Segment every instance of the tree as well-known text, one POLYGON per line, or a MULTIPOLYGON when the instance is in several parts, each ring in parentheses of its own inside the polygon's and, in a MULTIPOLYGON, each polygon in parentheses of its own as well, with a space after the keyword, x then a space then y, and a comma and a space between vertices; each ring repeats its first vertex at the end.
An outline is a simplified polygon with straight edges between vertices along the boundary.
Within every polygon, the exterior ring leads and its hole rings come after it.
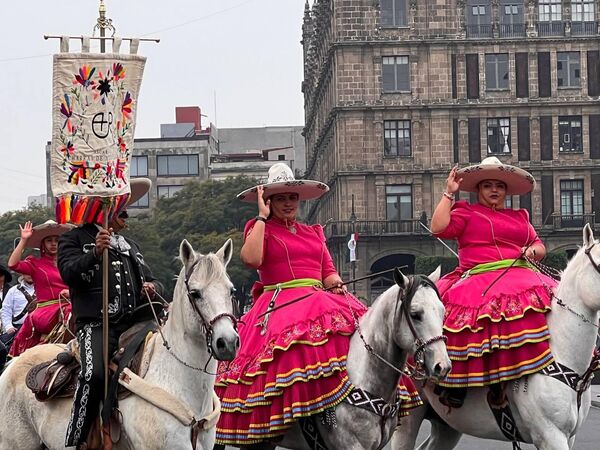
POLYGON ((43 207, 38 205, 34 205, 20 210, 6 212, 0 216, 0 261, 4 264, 8 259, 14 248, 15 240, 20 237, 19 225, 23 225, 27 221, 31 221, 34 226, 41 224, 50 219, 54 219, 54 212, 51 208, 43 207))
POLYGON ((146 261, 155 275, 165 286, 166 292, 171 293, 175 283, 175 276, 180 273, 181 265, 177 259, 180 243, 185 237, 196 250, 204 254, 217 251, 230 237, 234 242, 234 255, 228 267, 228 272, 238 292, 239 300, 245 301, 251 286, 257 278, 256 271, 247 269, 239 260, 239 253, 242 243, 242 233, 244 224, 257 213, 256 205, 237 201, 236 194, 249 187, 256 185, 257 181, 248 177, 241 176, 223 181, 210 180, 190 182, 172 197, 160 199, 154 210, 149 214, 130 219, 128 235, 140 245, 146 261))

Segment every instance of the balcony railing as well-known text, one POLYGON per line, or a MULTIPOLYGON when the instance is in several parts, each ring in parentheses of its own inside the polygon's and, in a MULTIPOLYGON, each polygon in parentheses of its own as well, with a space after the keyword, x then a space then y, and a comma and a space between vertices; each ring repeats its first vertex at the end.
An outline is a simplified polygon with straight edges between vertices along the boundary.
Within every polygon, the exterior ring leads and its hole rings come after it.
POLYGON ((363 236, 400 235, 415 235, 413 234, 424 235, 429 234, 419 223, 419 219, 410 219, 412 220, 390 221, 379 220, 359 221, 354 222, 350 221, 340 221, 330 222, 327 226, 326 231, 326 235, 332 237, 342 237, 349 236, 353 231, 363 236))
POLYGON ((492 37, 492 24, 477 24, 473 25, 467 24, 466 27, 467 37, 469 38, 492 37))
POLYGON ((538 22, 537 25, 538 36, 563 36, 564 34, 565 26, 564 22, 538 22))
POLYGON ((571 22, 571 35, 593 35, 597 34, 598 26, 598 22, 571 22))
POLYGON ((578 215, 565 215, 558 213, 554 213, 552 216, 552 223, 553 229, 557 230, 572 229, 581 229, 584 225, 588 223, 594 228, 595 222, 595 213, 589 213, 578 215))
POLYGON ((526 32, 526 27, 524 23, 509 23, 505 24, 500 24, 500 37, 521 37, 525 36, 526 32))

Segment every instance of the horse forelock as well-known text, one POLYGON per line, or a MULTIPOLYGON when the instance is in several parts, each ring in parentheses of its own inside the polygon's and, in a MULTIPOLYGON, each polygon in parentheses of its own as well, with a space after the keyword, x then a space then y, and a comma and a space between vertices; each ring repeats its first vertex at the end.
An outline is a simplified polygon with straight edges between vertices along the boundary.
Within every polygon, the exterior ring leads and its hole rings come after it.
POLYGON ((436 285, 425 275, 418 274, 412 276, 407 290, 404 296, 404 301, 411 302, 414 296, 418 290, 422 287, 428 287, 434 290, 438 298, 440 297, 439 292, 436 285))

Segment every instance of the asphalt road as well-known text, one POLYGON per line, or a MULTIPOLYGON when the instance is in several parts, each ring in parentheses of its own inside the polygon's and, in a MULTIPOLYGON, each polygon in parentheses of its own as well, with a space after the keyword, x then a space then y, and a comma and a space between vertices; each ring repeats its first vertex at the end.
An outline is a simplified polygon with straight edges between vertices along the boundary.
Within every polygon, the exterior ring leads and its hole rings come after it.
MULTIPOLYGON (((573 450, 596 450, 600 449, 600 408, 592 407, 586 421, 578 433, 573 450)), ((512 450, 512 444, 505 442, 485 440, 469 436, 463 436, 456 448, 458 450, 512 450)), ((419 434, 418 443, 420 443, 429 435, 429 423, 425 421, 419 434)), ((521 444, 522 450, 535 450, 534 445, 521 444)), ((389 444, 384 450, 390 450, 389 444)))

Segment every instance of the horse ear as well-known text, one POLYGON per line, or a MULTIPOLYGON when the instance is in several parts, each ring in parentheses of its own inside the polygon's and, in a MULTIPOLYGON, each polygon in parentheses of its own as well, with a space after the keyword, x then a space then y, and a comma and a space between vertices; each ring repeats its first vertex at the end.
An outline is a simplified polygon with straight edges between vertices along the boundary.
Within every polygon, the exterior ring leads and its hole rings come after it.
POLYGON ((441 265, 436 266, 438 267, 427 277, 434 283, 435 283, 440 279, 441 275, 441 265))
POLYGON ((584 248, 587 248, 591 246, 594 242, 594 236, 593 231, 589 223, 586 223, 586 224, 583 229, 583 244, 584 248))
POLYGON ((195 260, 195 252, 193 248, 189 242, 185 239, 181 242, 179 251, 180 257, 185 267, 188 267, 190 263, 195 260))
POLYGON ((408 285, 409 283, 409 279, 396 267, 394 270, 394 279, 396 283, 401 289, 405 289, 408 285))
POLYGON ((216 254, 223 262, 226 267, 230 261, 232 257, 233 251, 233 244, 232 239, 228 239, 225 243, 216 253, 216 254))

